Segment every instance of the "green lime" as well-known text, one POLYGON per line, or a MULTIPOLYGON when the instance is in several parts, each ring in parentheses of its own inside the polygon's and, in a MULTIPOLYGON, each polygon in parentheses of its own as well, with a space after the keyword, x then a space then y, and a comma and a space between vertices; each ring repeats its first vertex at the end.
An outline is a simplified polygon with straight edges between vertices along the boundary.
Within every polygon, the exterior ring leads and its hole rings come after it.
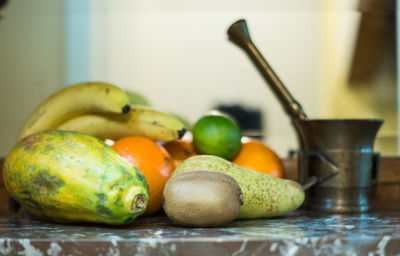
POLYGON ((193 128, 193 142, 196 149, 200 154, 205 154, 219 156, 229 160, 233 158, 239 152, 241 144, 241 139, 242 135, 239 126, 233 120, 223 116, 217 115, 207 115, 200 118, 195 124, 193 128))

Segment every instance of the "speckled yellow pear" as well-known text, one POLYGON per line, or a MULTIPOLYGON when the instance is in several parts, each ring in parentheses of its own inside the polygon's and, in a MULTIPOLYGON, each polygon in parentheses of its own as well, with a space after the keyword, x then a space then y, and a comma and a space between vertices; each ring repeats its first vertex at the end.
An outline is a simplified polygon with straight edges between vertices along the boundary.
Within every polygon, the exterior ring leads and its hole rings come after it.
POLYGON ((199 155, 188 158, 179 165, 174 172, 173 175, 184 172, 200 170, 215 170, 229 175, 237 181, 243 193, 244 203, 241 207, 237 219, 265 218, 283 215, 296 209, 302 205, 305 195, 303 188, 297 183, 291 180, 276 178, 272 176, 243 168, 231 162, 217 156, 205 155, 199 155))

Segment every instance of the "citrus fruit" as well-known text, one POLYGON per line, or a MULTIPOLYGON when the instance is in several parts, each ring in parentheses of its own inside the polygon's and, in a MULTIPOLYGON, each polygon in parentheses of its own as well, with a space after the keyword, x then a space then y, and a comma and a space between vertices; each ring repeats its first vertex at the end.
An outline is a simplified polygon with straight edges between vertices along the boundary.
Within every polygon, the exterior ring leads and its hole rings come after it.
POLYGON ((243 137, 242 142, 241 148, 238 154, 232 161, 234 163, 242 167, 255 171, 271 175, 272 176, 280 178, 283 178, 284 175, 282 162, 279 157, 272 149, 262 142, 254 139, 243 137))
POLYGON ((197 151, 196 153, 192 140, 186 140, 181 139, 177 140, 168 142, 163 145, 164 147, 168 152, 172 158, 176 167, 183 161, 189 157, 197 155, 197 151))
POLYGON ((116 141, 112 147, 121 156, 137 167, 141 173, 145 176, 149 189, 150 197, 148 206, 144 214, 150 214, 156 212, 162 208, 162 197, 164 186, 172 174, 175 168, 173 160, 165 148, 153 141, 145 137, 135 136, 130 137, 126 137, 116 141))
POLYGON ((227 159, 231 159, 239 152, 241 144, 241 131, 239 127, 235 121, 224 116, 218 115, 205 115, 198 120, 195 124, 193 128, 193 142, 196 150, 201 154, 206 154, 218 156, 227 159))

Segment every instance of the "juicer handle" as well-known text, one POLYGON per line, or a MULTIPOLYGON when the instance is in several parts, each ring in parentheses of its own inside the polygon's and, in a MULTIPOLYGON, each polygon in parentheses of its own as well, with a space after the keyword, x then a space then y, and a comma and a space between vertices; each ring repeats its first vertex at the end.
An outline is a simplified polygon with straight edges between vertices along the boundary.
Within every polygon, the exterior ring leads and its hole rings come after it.
MULTIPOLYGON (((318 157, 330 170, 330 172, 324 176, 320 177, 316 177, 316 182, 312 185, 319 184, 320 184, 332 178, 338 174, 339 174, 340 170, 339 167, 324 155, 320 152, 316 150, 308 150, 303 152, 306 156, 311 156, 318 157)), ((310 176, 313 177, 315 176, 310 176)))
POLYGON ((312 176, 303 184, 301 184, 301 185, 304 191, 305 190, 306 190, 311 187, 315 185, 317 182, 318 181, 316 176, 312 176))
POLYGON ((234 43, 243 49, 249 56, 271 88, 283 106, 286 112, 294 119, 306 120, 307 118, 300 104, 294 99, 286 88, 275 73, 271 67, 263 57, 251 40, 245 20, 242 19, 237 21, 230 26, 228 30, 229 39, 234 43))
POLYGON ((315 150, 309 150, 307 151, 302 151, 305 156, 307 157, 311 156, 319 158, 330 170, 330 172, 326 175, 322 177, 316 176, 311 176, 307 177, 307 180, 302 184, 301 185, 303 188, 303 190, 306 190, 315 185, 320 184, 332 178, 338 174, 340 170, 339 167, 321 153, 315 150))

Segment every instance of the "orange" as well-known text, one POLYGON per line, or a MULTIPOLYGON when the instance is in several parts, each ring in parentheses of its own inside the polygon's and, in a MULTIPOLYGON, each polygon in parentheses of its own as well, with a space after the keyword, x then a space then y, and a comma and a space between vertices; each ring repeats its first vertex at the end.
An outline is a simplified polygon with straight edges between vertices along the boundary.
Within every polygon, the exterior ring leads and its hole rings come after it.
POLYGON ((174 161, 175 167, 177 167, 181 162, 190 157, 193 156, 197 155, 197 151, 196 153, 192 140, 185 140, 179 139, 181 140, 177 140, 165 143, 163 146, 168 152, 170 154, 174 161))
POLYGON ((135 136, 130 137, 126 137, 119 140, 112 146, 117 153, 137 167, 143 174, 149 187, 150 198, 148 206, 144 214, 148 215, 156 212, 162 208, 162 197, 164 186, 172 174, 175 168, 173 160, 165 148, 153 141, 145 137, 135 136))
POLYGON ((272 176, 280 178, 283 178, 284 175, 282 162, 277 154, 270 148, 265 144, 260 141, 244 137, 243 136, 241 148, 238 154, 232 161, 234 163, 242 167, 255 171, 271 175, 272 176))

